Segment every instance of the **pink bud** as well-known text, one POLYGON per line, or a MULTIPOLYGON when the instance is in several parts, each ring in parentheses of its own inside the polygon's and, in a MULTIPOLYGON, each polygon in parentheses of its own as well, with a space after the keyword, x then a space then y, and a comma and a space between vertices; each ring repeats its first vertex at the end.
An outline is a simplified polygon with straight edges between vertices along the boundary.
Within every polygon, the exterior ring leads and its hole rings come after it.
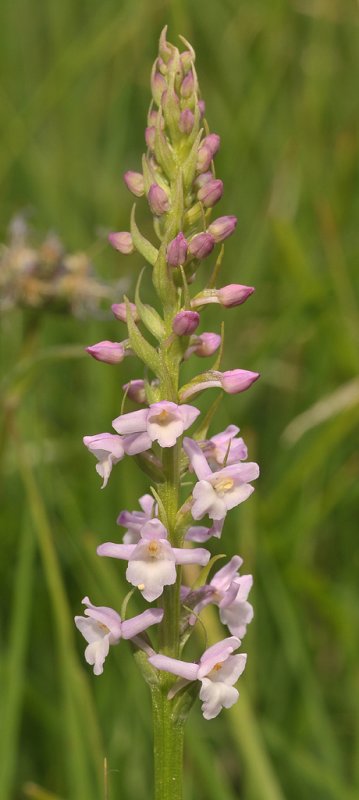
POLYGON ((230 284, 217 290, 217 296, 220 304, 226 308, 229 308, 237 306, 245 302, 248 297, 255 291, 254 287, 245 286, 245 285, 230 284))
POLYGON ((200 316, 198 312, 187 310, 183 310, 175 315, 172 326, 174 333, 180 336, 186 336, 191 334, 195 331, 199 324, 200 320, 200 316))
POLYGON ((188 245, 187 241, 182 232, 181 231, 168 245, 166 258, 169 265, 173 267, 177 267, 184 263, 186 259, 188 245))
POLYGON ((209 147, 202 145, 199 149, 197 157, 197 165, 196 163, 197 171, 201 173, 208 170, 211 164, 212 160, 212 153, 209 147))
MULTIPOLYGON (((111 309, 116 319, 123 322, 127 321, 126 307, 126 303, 122 302, 123 303, 113 304, 111 305, 111 309)), ((136 305, 133 302, 129 303, 132 317, 135 322, 138 322, 140 318, 138 314, 136 305)))
POLYGON ((144 192, 144 179, 142 174, 137 172, 131 171, 127 171, 124 175, 124 181, 127 187, 131 193, 138 197, 143 196, 144 192))
POLYGON ((225 392, 231 394, 235 394, 246 390, 260 377, 259 373, 238 369, 227 371, 222 373, 221 382, 222 387, 225 392))
POLYGON ((236 227, 237 223, 237 218, 232 215, 228 215, 216 219, 209 225, 208 230, 212 235, 217 243, 222 241, 230 236, 234 231, 236 227))
POLYGON ((205 102, 204 100, 200 100, 198 101, 198 105, 200 112, 201 118, 203 118, 205 113, 205 102))
POLYGON ((221 198, 223 193, 223 182, 218 179, 214 179, 207 182, 199 189, 198 194, 198 198, 206 208, 210 208, 216 204, 221 198))
POLYGON ((188 249, 188 253, 194 257, 200 259, 207 257, 212 251, 215 245, 215 241, 213 237, 209 233, 204 232, 196 235, 190 240, 188 249))
POLYGON ((125 349, 123 343, 112 342, 107 340, 105 340, 92 346, 87 347, 86 350, 94 359, 110 364, 117 364, 121 362, 125 356, 125 349))
POLYGON ((190 70, 185 77, 182 82, 180 89, 181 96, 184 98, 188 98, 192 95, 194 88, 194 77, 193 72, 194 71, 190 70))
POLYGON ((163 188, 154 182, 150 187, 148 194, 148 200, 152 213, 157 216, 161 216, 161 215, 169 210, 169 200, 167 195, 163 188))
POLYGON ((152 93, 154 100, 158 106, 160 105, 162 94, 166 90, 167 86, 165 78, 158 72, 154 72, 151 77, 151 87, 152 93))
POLYGON ((254 287, 250 287, 243 285, 231 284, 219 289, 204 289, 199 294, 192 298, 190 307, 195 308, 209 304, 220 304, 227 308, 237 306, 245 302, 248 297, 254 292, 254 287))
POLYGON ((214 156, 217 152, 220 146, 220 137, 216 134, 212 133, 214 134, 210 134, 203 139, 201 143, 198 151, 197 162, 197 168, 198 172, 206 171, 209 167, 212 160, 214 156))
POLYGON ((150 150, 154 150, 155 144, 155 138, 156 130, 154 126, 150 126, 145 129, 145 139, 147 146, 150 150))
POLYGON ((132 237, 129 232, 114 232, 109 234, 108 239, 113 248, 119 251, 124 254, 130 254, 134 252, 134 247, 132 237))
POLYGON ((213 180, 213 174, 210 170, 200 174, 196 177, 195 182, 194 184, 197 189, 199 189, 208 183, 213 180))
POLYGON ((217 334, 209 332, 206 332, 197 337, 193 337, 193 342, 192 340, 184 356, 186 360, 193 354, 194 354, 200 357, 207 357, 213 355, 217 351, 221 344, 221 336, 217 334))
POLYGON ((194 115, 191 110, 188 108, 181 112, 178 125, 181 132, 185 134, 190 134, 193 128, 194 122, 194 115))
POLYGON ((135 379, 127 383, 121 388, 127 393, 127 397, 141 405, 146 402, 145 382, 141 379, 135 379))

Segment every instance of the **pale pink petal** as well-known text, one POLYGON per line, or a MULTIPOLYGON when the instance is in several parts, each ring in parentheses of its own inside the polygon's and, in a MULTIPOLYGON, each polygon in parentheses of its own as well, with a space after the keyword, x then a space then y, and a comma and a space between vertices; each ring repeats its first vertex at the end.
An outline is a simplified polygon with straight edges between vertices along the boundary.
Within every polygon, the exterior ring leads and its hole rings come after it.
POLYGON ((156 654, 148 659, 151 664, 158 669, 169 672, 190 681, 196 680, 198 671, 198 664, 178 660, 161 654, 156 654))
POLYGON ((185 437, 183 441, 183 448, 188 456, 192 467, 199 480, 203 480, 212 474, 207 461, 199 445, 193 440, 187 437, 185 437))
POLYGON ((146 430, 146 425, 148 409, 141 409, 136 411, 121 415, 113 420, 112 424, 117 433, 122 434, 127 434, 138 433, 146 430))
POLYGON ((210 558, 210 554, 209 551, 203 548, 172 548, 175 558, 177 564, 198 564, 204 566, 207 564, 210 558))
POLYGON ((109 542, 102 544, 98 546, 96 551, 99 556, 105 556, 119 559, 124 560, 128 560, 132 555, 136 547, 136 544, 120 544, 109 542))
POLYGON ((130 619, 122 621, 122 635, 124 639, 131 639, 151 626, 159 623, 162 621, 164 613, 163 609, 150 608, 138 615, 135 616, 130 619))

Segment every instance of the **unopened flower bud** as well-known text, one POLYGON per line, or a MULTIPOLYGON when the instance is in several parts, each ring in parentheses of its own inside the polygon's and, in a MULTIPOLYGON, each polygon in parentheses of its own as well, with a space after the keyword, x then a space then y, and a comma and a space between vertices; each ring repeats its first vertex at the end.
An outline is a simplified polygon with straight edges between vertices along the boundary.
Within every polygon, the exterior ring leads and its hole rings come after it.
POLYGON ((127 187, 131 193, 138 197, 143 196, 144 192, 144 179, 142 174, 137 172, 131 171, 127 171, 124 175, 124 181, 127 187))
POLYGON ((167 86, 166 80, 160 72, 154 71, 151 78, 151 87, 153 98, 158 107, 160 105, 163 92, 166 90, 167 86))
POLYGON ((186 134, 190 134, 193 128, 194 122, 194 115, 190 109, 186 108, 181 112, 178 125, 181 133, 186 134))
POLYGON ((178 232, 180 233, 169 243, 167 250, 166 259, 168 264, 173 267, 177 267, 181 265, 185 262, 187 254, 188 245, 187 241, 182 232, 178 232))
POLYGON ((154 150, 155 144, 155 140, 156 130, 154 126, 148 126, 145 130, 145 139, 147 146, 150 150, 154 150))
POLYGON ((130 254, 134 252, 134 247, 132 237, 129 232, 114 232, 109 234, 108 239, 113 248, 119 251, 124 254, 130 254))
POLYGON ((197 197, 202 203, 206 208, 210 208, 214 206, 221 198, 223 193, 223 182, 218 179, 214 179, 207 182, 199 189, 197 197))
POLYGON ((203 290, 191 300, 191 307, 195 308, 214 303, 219 304, 226 308, 229 308, 237 306, 245 302, 248 297, 255 291, 254 287, 244 286, 246 285, 231 284, 219 289, 205 289, 203 290))
POLYGON ((215 245, 215 241, 211 234, 204 232, 196 235, 190 240, 188 248, 188 253, 195 258, 202 259, 208 256, 212 251, 215 245))
POLYGON ((135 379, 127 383, 122 387, 126 393, 128 398, 139 404, 142 404, 146 402, 145 382, 141 379, 135 379))
POLYGON ((198 312, 187 310, 183 310, 178 312, 174 318, 172 326, 174 332, 179 336, 187 336, 192 334, 197 328, 199 324, 200 320, 200 316, 198 312))
POLYGON ((196 177, 194 184, 195 188, 199 189, 208 183, 213 180, 213 174, 210 170, 200 174, 196 177))
POLYGON ((182 82, 180 90, 181 95, 183 98, 187 98, 191 96, 193 92, 195 83, 194 79, 193 70, 189 70, 182 82))
MULTIPOLYGON (((112 304, 111 309, 116 319, 123 322, 127 322, 126 305, 123 301, 122 303, 112 304)), ((131 313, 132 319, 137 323, 140 319, 137 309, 136 305, 130 301, 129 305, 131 313)))
POLYGON ((214 370, 210 370, 198 376, 180 389, 179 396, 182 403, 191 397, 209 388, 220 388, 230 394, 235 394, 246 390, 261 376, 257 373, 246 370, 237 369, 224 372, 214 370))
POLYGON ((217 152, 220 146, 220 137, 216 134, 212 133, 214 134, 210 134, 203 139, 201 143, 198 151, 197 162, 197 171, 202 172, 207 171, 214 156, 217 152))
POLYGON ((85 348, 88 353, 95 359, 109 364, 118 364, 125 358, 125 350, 124 343, 118 343, 105 340, 92 346, 85 348))
POLYGON ((229 308, 237 306, 245 302, 248 297, 255 291, 254 287, 245 286, 245 285, 230 284, 217 290, 217 294, 220 304, 226 308, 229 308))
POLYGON ((206 332, 197 337, 194 337, 185 353, 184 358, 186 360, 193 354, 194 354, 200 357, 207 357, 213 355, 217 351, 221 344, 221 336, 217 334, 209 332, 206 332))
POLYGON ((222 388, 226 393, 235 394, 246 390, 260 377, 258 373, 246 370, 236 369, 228 371, 222 373, 221 382, 222 388))
POLYGON ((150 187, 148 194, 148 200, 152 213, 157 216, 160 216, 165 213, 169 210, 169 200, 167 195, 164 189, 154 182, 150 187))
POLYGON ((200 112, 201 118, 203 118, 205 113, 205 101, 201 99, 201 100, 198 101, 198 105, 200 112))
POLYGON ((209 225, 208 230, 214 238, 216 242, 220 242, 229 237, 234 231, 236 227, 237 223, 237 218, 232 215, 228 215, 219 218, 215 220, 209 225))

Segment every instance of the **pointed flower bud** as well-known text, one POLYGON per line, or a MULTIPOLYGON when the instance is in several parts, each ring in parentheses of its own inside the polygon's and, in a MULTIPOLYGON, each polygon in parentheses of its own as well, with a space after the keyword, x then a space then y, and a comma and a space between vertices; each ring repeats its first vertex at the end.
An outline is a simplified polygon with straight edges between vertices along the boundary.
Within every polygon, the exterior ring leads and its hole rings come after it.
POLYGON ((112 247, 120 252, 124 254, 130 254, 134 252, 134 247, 132 237, 129 232, 114 232, 109 234, 108 239, 112 247))
POLYGON ((127 383, 122 387, 128 398, 139 404, 142 404, 146 402, 146 397, 145 384, 144 380, 140 379, 134 379, 127 383))
POLYGON ((142 173, 131 171, 127 171, 124 175, 124 181, 127 187, 131 193, 138 197, 143 196, 144 192, 144 179, 142 173))
POLYGON ((194 76, 192 68, 186 75, 182 82, 180 90, 181 96, 184 98, 189 98, 193 94, 195 83, 194 76))
POLYGON ((202 173, 196 177, 195 184, 195 188, 199 189, 208 183, 213 180, 213 174, 210 170, 206 172, 202 173))
POLYGON ((153 97, 155 102, 158 106, 160 105, 163 92, 167 89, 167 84, 165 78, 158 71, 154 70, 151 77, 151 88, 153 97))
POLYGON ((208 233, 204 232, 196 235, 190 240, 188 248, 188 254, 198 259, 203 259, 209 255, 212 251, 215 245, 215 241, 212 235, 208 233))
POLYGON ((195 331, 199 324, 200 320, 200 316, 198 312, 187 310, 182 310, 175 316, 172 325, 173 331, 179 336, 186 336, 191 335, 195 331))
POLYGON ((202 172, 207 171, 215 154, 216 154, 220 146, 220 137, 216 134, 213 133, 204 138, 201 143, 198 151, 197 162, 197 171, 202 172))
POLYGON ((182 387, 179 393, 180 401, 184 401, 208 388, 219 388, 230 394, 235 394, 246 390, 259 378, 259 374, 248 370, 235 369, 230 371, 222 372, 215 370, 210 370, 196 377, 189 383, 182 387))
POLYGON ((198 101, 198 106, 200 111, 201 117, 202 118, 204 117, 205 111, 205 101, 201 99, 201 100, 198 101))
POLYGON ((152 213, 156 216, 160 216, 168 211, 170 206, 168 197, 164 189, 154 182, 150 187, 148 194, 148 200, 152 213))
POLYGON ((128 340, 119 343, 105 340, 94 345, 85 348, 88 353, 95 359, 109 364, 116 364, 121 363, 125 356, 129 354, 128 344, 128 340))
POLYGON ((194 337, 184 355, 184 359, 186 360, 193 354, 194 354, 200 357, 207 357, 213 355, 217 351, 221 344, 221 336, 217 334, 209 332, 206 332, 197 337, 194 337))
POLYGON ((246 285, 231 284, 219 289, 205 289, 197 295, 191 300, 191 307, 195 308, 214 303, 221 304, 224 308, 229 308, 237 306, 245 302, 248 297, 255 291, 254 287, 244 286, 246 285))
POLYGON ((197 196, 198 198, 206 208, 210 208, 214 206, 221 198, 223 193, 223 182, 218 179, 212 179, 204 184, 199 190, 197 196))
POLYGON ((145 140, 148 148, 153 151, 155 146, 155 140, 156 130, 154 126, 148 126, 145 130, 145 140))
POLYGON ((177 236, 169 243, 167 250, 166 259, 168 264, 173 267, 177 267, 181 265, 185 262, 187 255, 188 244, 186 239, 183 233, 179 232, 177 236))
MULTIPOLYGON (((112 304, 111 309, 116 319, 126 323, 127 319, 126 310, 126 304, 124 302, 116 304, 112 304)), ((131 316, 135 322, 139 322, 140 318, 137 309, 136 305, 131 302, 129 304, 131 312, 131 316)))
POLYGON ((214 238, 216 242, 222 241, 230 236, 234 231, 236 227, 237 223, 237 218, 232 215, 227 215, 219 218, 215 220, 209 225, 208 230, 214 238))
POLYGON ((178 126, 181 133, 186 134, 190 134, 193 128, 194 122, 194 115, 191 110, 187 108, 182 111, 180 115, 178 126))

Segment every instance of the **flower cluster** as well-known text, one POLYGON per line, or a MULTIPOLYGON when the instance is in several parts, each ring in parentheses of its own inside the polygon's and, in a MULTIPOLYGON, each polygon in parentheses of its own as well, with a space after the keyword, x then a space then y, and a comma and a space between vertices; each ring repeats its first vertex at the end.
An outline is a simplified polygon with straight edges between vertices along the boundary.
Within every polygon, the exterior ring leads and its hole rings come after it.
POLYGON ((131 638, 146 660, 145 676, 163 687, 168 699, 181 697, 198 685, 204 718, 210 719, 235 702, 239 694, 234 685, 246 666, 246 654, 237 652, 254 612, 247 598, 252 585, 252 575, 241 575, 242 558, 234 556, 210 578, 212 564, 210 551, 202 545, 222 536, 227 513, 250 497, 260 468, 248 459, 247 448, 235 424, 211 436, 207 433, 215 415, 216 403, 205 417, 188 401, 210 387, 232 394, 247 390, 259 375, 246 369, 221 370, 222 338, 218 332, 198 332, 207 305, 215 303, 226 309, 243 304, 255 290, 239 283, 216 288, 223 252, 223 241, 235 231, 237 221, 234 216, 220 216, 211 221, 212 210, 223 195, 223 182, 215 177, 213 160, 220 146, 220 136, 209 132, 195 68, 193 50, 185 40, 182 53, 168 41, 163 30, 151 78, 152 98, 145 134, 147 149, 142 161, 142 172, 126 171, 124 182, 135 198, 145 197, 154 220, 155 244, 144 237, 137 226, 133 207, 130 230, 110 233, 110 244, 123 254, 139 253, 152 268, 152 279, 161 311, 141 301, 141 272, 132 302, 125 297, 111 307, 116 321, 127 324, 127 335, 122 341, 103 341, 86 348, 91 357, 112 365, 120 363, 127 355, 135 356, 144 364, 146 377, 135 377, 123 386, 124 396, 121 412, 112 422, 113 431, 84 437, 84 443, 97 460, 96 468, 105 488, 113 467, 124 458, 134 457, 156 488, 139 499, 140 510, 120 512, 117 522, 125 531, 121 542, 105 542, 96 549, 99 556, 126 561, 126 581, 149 603, 157 601, 160 607, 148 609, 126 621, 114 609, 93 606, 85 597, 85 616, 76 617, 76 624, 88 643, 84 657, 99 675, 110 646, 117 644, 121 638, 131 638), (182 652, 203 608, 211 604, 218 607, 221 621, 227 628, 230 636, 204 650, 197 663, 181 660, 182 652), (214 365, 181 384, 181 369, 186 363, 216 355, 214 365), (186 584, 186 565, 197 565, 197 580, 193 586, 186 584), (221 244, 212 271, 208 272, 202 264, 221 244), (190 290, 198 275, 202 275, 203 288, 192 294, 190 290), (156 626, 155 639, 145 632, 151 626, 156 626), (126 403, 134 403, 141 408, 125 411, 126 403))

